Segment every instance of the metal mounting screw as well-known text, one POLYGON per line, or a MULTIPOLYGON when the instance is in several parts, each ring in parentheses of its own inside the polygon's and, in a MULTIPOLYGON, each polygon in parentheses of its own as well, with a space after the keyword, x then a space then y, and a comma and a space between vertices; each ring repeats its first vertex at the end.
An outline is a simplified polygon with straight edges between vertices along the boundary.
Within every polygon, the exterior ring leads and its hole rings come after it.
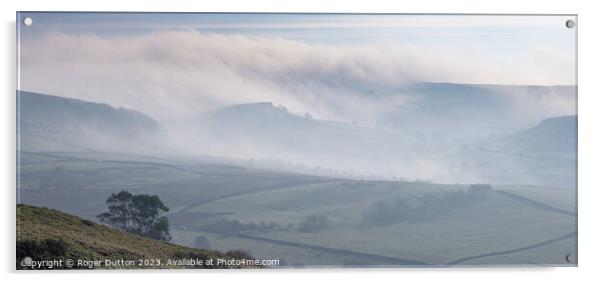
POLYGON ((573 20, 567 20, 565 24, 567 28, 571 28, 575 27, 575 21, 573 20))

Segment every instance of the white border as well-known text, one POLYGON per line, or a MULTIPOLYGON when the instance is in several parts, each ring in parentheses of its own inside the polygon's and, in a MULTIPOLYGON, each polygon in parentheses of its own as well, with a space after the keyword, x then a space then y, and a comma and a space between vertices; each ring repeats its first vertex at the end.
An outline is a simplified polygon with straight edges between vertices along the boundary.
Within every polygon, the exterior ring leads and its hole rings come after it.
POLYGON ((0 265, 3 281, 23 280, 78 281, 84 280, 99 281, 113 278, 132 279, 144 279, 150 281, 178 280, 187 281, 237 280, 278 281, 286 280, 303 281, 319 279, 341 281, 373 281, 383 279, 433 281, 439 280, 454 281, 586 281, 601 277, 597 265, 600 261, 601 221, 598 217, 600 212, 602 186, 597 175, 602 170, 599 160, 602 143, 600 134, 602 105, 600 103, 602 76, 599 69, 602 64, 599 53, 602 48, 600 40, 602 11, 596 8, 596 1, 527 1, 523 0, 485 1, 468 0, 456 1, 437 0, 433 1, 357 0, 269 0, 263 1, 241 0, 196 1, 192 0, 94 0, 82 1, 56 0, 52 1, 36 0, 0 0, 2 23, 2 65, 0 78, 4 89, 2 97, 2 124, 2 159, 0 171, 2 180, 3 200, 0 265), (579 268, 547 268, 439 269, 371 269, 244 271, 174 271, 80 272, 33 274, 14 274, 15 210, 15 53, 15 13, 17 11, 108 11, 211 12, 345 12, 364 13, 369 12, 406 13, 547 13, 578 14, 579 44, 579 268))

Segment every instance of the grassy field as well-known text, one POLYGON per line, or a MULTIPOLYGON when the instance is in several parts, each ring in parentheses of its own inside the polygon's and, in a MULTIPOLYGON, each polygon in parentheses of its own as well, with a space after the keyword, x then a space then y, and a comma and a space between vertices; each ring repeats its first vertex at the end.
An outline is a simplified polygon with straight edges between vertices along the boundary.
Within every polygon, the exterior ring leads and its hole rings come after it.
POLYGON ((124 189, 134 193, 157 194, 170 208, 169 216, 174 243, 193 246, 196 236, 206 236, 212 249, 223 251, 242 248, 258 258, 281 259, 291 267, 364 265, 379 266, 421 265, 425 264, 444 265, 460 261, 459 265, 501 264, 575 265, 565 260, 566 255, 575 253, 576 210, 574 189, 514 185, 492 186, 492 190, 472 197, 469 184, 439 184, 420 182, 386 181, 364 181, 257 170, 221 163, 185 161, 118 154, 71 152, 21 152, 20 173, 20 198, 23 203, 59 209, 89 219, 105 209, 104 201, 111 193, 124 189), (366 215, 380 205, 397 207, 400 202, 404 203, 408 216, 389 215, 387 221, 372 225, 366 215), (299 229, 300 224, 310 215, 319 215, 328 218, 328 226, 307 232, 299 229), (213 226, 234 221, 245 226, 236 230, 224 229, 216 230, 213 226), (260 228, 262 221, 265 225, 274 224, 269 228, 260 228))
MULTIPOLYGON (((305 215, 316 213, 326 215, 331 219, 332 227, 318 232, 305 233, 292 230, 264 233, 256 231, 256 236, 267 238, 356 251, 371 254, 411 259, 431 264, 446 264, 460 258, 485 253, 517 248, 536 244, 547 239, 561 236, 576 230, 575 217, 555 213, 512 200, 492 192, 484 199, 472 205, 449 210, 431 219, 414 222, 399 222, 386 226, 362 226, 362 214, 373 202, 384 199, 400 197, 412 199, 419 198, 422 193, 463 189, 464 186, 441 186, 432 184, 392 183, 377 183, 356 192, 347 190, 344 183, 337 183, 313 185, 233 197, 198 206, 194 210, 201 212, 224 210, 232 213, 223 217, 244 221, 273 221, 281 225, 294 224, 301 221, 305 215)), ((539 264, 563 264, 563 253, 551 254, 539 257, 539 264)), ((544 202, 570 201, 571 197, 565 193, 551 194, 546 197, 539 195, 544 202)), ((531 194, 520 187, 501 187, 517 193, 531 194)), ((566 240, 565 249, 574 248, 574 241, 566 240)), ((472 264, 480 264, 480 260, 476 259, 465 262, 472 264)), ((506 264, 520 263, 519 261, 507 260, 506 264)), ((205 221, 199 220, 195 224, 201 227, 205 221)))

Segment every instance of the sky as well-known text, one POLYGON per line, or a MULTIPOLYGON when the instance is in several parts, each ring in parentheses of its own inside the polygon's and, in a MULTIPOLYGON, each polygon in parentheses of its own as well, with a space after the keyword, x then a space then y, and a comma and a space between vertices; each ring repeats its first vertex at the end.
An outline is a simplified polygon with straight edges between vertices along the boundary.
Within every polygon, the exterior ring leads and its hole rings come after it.
POLYGON ((199 113, 231 104, 268 101, 284 105, 294 111, 311 113, 319 118, 345 120, 350 110, 359 105, 375 109, 389 105, 402 105, 406 97, 401 89, 413 82, 440 82, 484 84, 541 85, 575 85, 575 29, 565 28, 565 22, 574 16, 389 15, 265 14, 79 13, 19 13, 18 17, 19 55, 19 89, 104 103, 139 110, 167 123, 193 118, 199 113), (390 98, 376 102, 365 98, 366 93, 380 93, 390 98), (28 16, 34 21, 31 26, 24 25, 22 20, 28 16))

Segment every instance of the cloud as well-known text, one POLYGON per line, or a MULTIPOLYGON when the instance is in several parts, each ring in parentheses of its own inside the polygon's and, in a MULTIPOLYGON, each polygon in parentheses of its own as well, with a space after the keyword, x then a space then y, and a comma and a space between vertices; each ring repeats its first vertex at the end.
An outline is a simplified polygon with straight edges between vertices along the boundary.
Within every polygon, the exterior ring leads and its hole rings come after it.
POLYGON ((251 102, 268 101, 284 105, 294 112, 308 112, 319 118, 371 123, 383 111, 405 104, 407 97, 400 89, 411 81, 428 81, 511 84, 566 84, 567 70, 574 62, 551 53, 536 52, 529 58, 492 57, 469 49, 465 51, 418 47, 410 45, 388 44, 363 45, 355 47, 312 44, 275 37, 264 37, 229 34, 202 33, 194 30, 181 31, 158 31, 130 36, 103 37, 91 34, 79 34, 51 33, 21 44, 20 71, 20 89, 93 101, 139 110, 152 116, 167 124, 193 118, 206 111, 230 104, 251 102))

